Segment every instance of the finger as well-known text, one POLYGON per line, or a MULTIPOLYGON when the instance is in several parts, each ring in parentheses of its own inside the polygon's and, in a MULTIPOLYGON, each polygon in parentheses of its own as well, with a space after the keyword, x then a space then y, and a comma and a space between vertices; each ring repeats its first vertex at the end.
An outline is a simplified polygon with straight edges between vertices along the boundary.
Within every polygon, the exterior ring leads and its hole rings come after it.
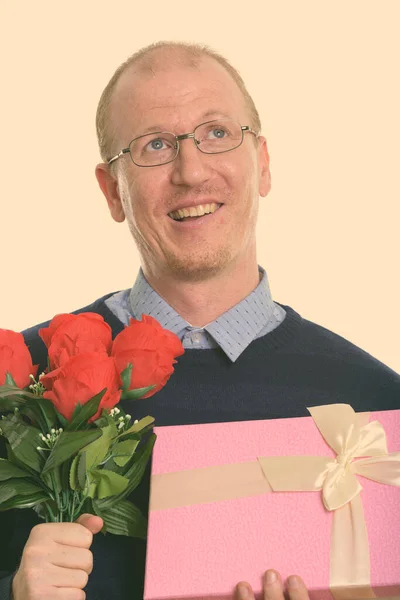
POLYGON ((55 550, 51 555, 51 561, 53 565, 71 569, 82 569, 89 574, 92 572, 93 566, 93 554, 89 549, 76 547, 72 549, 62 544, 58 544, 55 550))
POLYGON ((283 586, 282 581, 280 575, 277 571, 269 569, 265 572, 263 580, 263 596, 264 600, 284 600, 283 586))
POLYGON ((51 588, 55 591, 52 594, 52 600, 86 600, 86 593, 82 589, 74 588, 69 588, 65 587, 63 588, 51 588))
POLYGON ((51 542, 54 542, 70 546, 89 548, 93 540, 93 535, 89 529, 78 523, 71 523, 45 523, 37 525, 32 529, 28 541, 29 545, 33 545, 41 547, 45 544, 49 549, 51 542))
POLYGON ((92 534, 96 534, 102 529, 103 525, 103 520, 98 516, 85 513, 78 518, 75 522, 82 525, 88 529, 92 534))
POLYGON ((235 589, 235 600, 255 600, 253 591, 250 585, 246 582, 242 582, 238 583, 235 589))
POLYGON ((309 600, 309 596, 308 591, 302 579, 299 576, 293 575, 286 580, 287 589, 290 600, 309 600))
POLYGON ((83 589, 87 585, 88 581, 88 574, 84 570, 80 569, 71 569, 67 568, 59 567, 53 565, 48 577, 48 583, 53 586, 59 588, 71 587, 74 588, 83 589))

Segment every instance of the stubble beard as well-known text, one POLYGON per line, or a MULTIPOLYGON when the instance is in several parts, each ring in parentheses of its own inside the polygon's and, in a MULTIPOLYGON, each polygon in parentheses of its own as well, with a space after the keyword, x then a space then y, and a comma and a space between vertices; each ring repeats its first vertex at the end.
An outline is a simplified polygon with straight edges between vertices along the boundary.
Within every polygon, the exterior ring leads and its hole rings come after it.
POLYGON ((170 277, 178 281, 193 282, 198 282, 208 280, 222 271, 230 263, 233 258, 233 250, 227 244, 221 247, 212 249, 200 248, 200 252, 196 252, 194 248, 183 249, 181 254, 169 252, 164 252, 164 264, 160 264, 159 259, 155 258, 151 248, 148 246, 143 238, 134 227, 130 227, 131 232, 141 257, 141 261, 147 272, 150 272, 158 276, 170 277))
POLYGON ((209 250, 204 250, 200 253, 196 253, 192 250, 181 256, 173 254, 167 257, 168 270, 173 277, 178 280, 183 280, 186 282, 198 282, 208 280, 222 272, 232 259, 232 253, 228 247, 224 246, 213 251, 209 250))

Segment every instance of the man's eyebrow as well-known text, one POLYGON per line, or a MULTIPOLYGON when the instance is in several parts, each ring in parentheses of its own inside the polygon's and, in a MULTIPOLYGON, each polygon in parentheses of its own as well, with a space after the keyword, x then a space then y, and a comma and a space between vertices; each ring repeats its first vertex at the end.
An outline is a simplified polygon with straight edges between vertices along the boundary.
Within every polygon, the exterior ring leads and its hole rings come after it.
MULTIPOLYGON (((214 116, 216 118, 233 118, 227 114, 217 110, 208 110, 207 112, 203 113, 198 124, 200 124, 206 121, 208 117, 214 116)), ((140 129, 141 133, 138 134, 139 136, 147 133, 165 131, 169 130, 159 125, 152 125, 144 129, 140 129)))

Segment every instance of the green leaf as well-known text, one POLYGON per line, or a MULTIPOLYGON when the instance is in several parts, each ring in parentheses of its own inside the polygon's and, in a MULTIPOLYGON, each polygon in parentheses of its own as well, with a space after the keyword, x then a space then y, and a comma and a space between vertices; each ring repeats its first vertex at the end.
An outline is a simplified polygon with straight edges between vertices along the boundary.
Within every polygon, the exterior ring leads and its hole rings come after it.
POLYGON ((156 385, 151 385, 146 387, 133 389, 131 390, 123 391, 121 395, 121 400, 134 400, 142 398, 145 394, 156 387, 156 385))
POLYGON ((96 497, 97 493, 97 480, 95 479, 90 479, 89 488, 88 486, 87 492, 85 489, 85 494, 86 492, 88 497, 93 499, 96 497))
POLYGON ((103 519, 104 523, 104 527, 107 532, 118 535, 123 535, 142 539, 146 539, 147 535, 147 521, 138 508, 132 502, 122 500, 108 509, 101 509, 96 501, 93 502, 93 508, 95 513, 103 519))
POLYGON ((111 505, 113 503, 124 499, 131 494, 134 489, 138 486, 145 472, 146 467, 152 452, 153 447, 156 440, 156 436, 153 432, 141 449, 134 455, 135 459, 133 463, 123 474, 129 481, 128 485, 124 491, 114 498, 97 502, 99 509, 108 509, 111 505))
POLYGON ((68 490, 70 486, 69 483, 69 478, 72 460, 67 460, 59 467, 60 473, 60 480, 62 489, 67 490, 68 490))
POLYGON ((5 502, 0 504, 0 512, 16 508, 31 508, 44 502, 49 499, 48 495, 43 491, 35 493, 29 494, 22 496, 16 496, 9 500, 5 502))
POLYGON ((133 433, 137 433, 144 429, 146 427, 153 424, 155 420, 152 416, 147 416, 143 418, 137 423, 132 425, 129 429, 122 433, 119 437, 120 439, 127 435, 128 434, 133 433))
POLYGON ((18 387, 10 372, 6 372, 5 384, 10 386, 17 387, 18 387))
POLYGON ((0 387, 0 398, 5 399, 9 397, 17 396, 22 401, 23 398, 37 398, 37 395, 23 389, 21 389, 14 385, 5 384, 0 387))
POLYGON ((125 490, 129 483, 128 479, 123 476, 111 471, 104 469, 93 469, 91 474, 97 482, 97 493, 99 499, 120 494, 125 490))
POLYGON ((115 463, 119 466, 124 466, 130 459, 134 453, 139 443, 140 439, 127 439, 115 445, 113 449, 113 459, 115 463))
POLYGON ((0 481, 4 481, 11 478, 16 478, 29 477, 29 472, 25 471, 14 464, 8 460, 0 457, 0 481))
POLYGON ((69 424, 69 421, 60 413, 56 410, 55 411, 56 415, 59 422, 61 426, 65 431, 68 426, 69 424))
POLYGON ((23 470, 30 474, 31 478, 39 478, 39 476, 38 472, 33 469, 26 464, 21 461, 16 457, 9 444, 7 443, 6 442, 7 458, 11 463, 12 463, 19 467, 23 470))
POLYGON ((0 506, 5 502, 18 495, 23 496, 44 491, 40 487, 29 481, 24 479, 7 479, 9 480, 0 483, 0 506))
POLYGON ((45 472, 45 473, 42 472, 40 476, 42 481, 46 486, 48 488, 53 491, 55 495, 61 494, 63 489, 59 469, 53 469, 55 470, 45 472))
POLYGON ((79 453, 79 460, 77 470, 77 478, 78 484, 81 490, 84 490, 86 486, 87 482, 87 471, 86 454, 85 452, 81 453, 83 454, 79 453))
POLYGON ((103 461, 107 454, 109 450, 113 437, 114 431, 113 427, 109 425, 110 426, 101 429, 103 435, 98 439, 97 439, 89 445, 85 447, 84 451, 86 455, 86 469, 90 471, 93 467, 97 467, 99 463, 103 461))
POLYGON ((33 398, 26 398, 23 408, 20 408, 21 413, 27 416, 40 427, 43 432, 48 433, 52 427, 58 428, 57 415, 54 406, 51 401, 40 396, 36 396, 33 398))
POLYGON ((57 440, 42 470, 42 474, 53 469, 65 461, 74 456, 74 454, 101 436, 103 432, 99 429, 93 429, 85 431, 79 431, 69 432, 63 431, 57 440))
POLYGON ((77 405, 75 409, 71 420, 66 427, 66 431, 75 431, 79 429, 83 426, 87 426, 89 419, 95 415, 97 411, 102 398, 106 392, 107 388, 104 388, 103 390, 93 397, 87 402, 83 405, 77 405))
POLYGON ((131 375, 133 367, 132 363, 128 363, 127 367, 120 374, 123 386, 123 392, 127 392, 129 388, 131 380, 131 375))
POLYGON ((0 386, 0 412, 2 413, 13 412, 17 408, 19 409, 25 405, 25 401, 23 397, 18 395, 17 392, 22 392, 17 388, 12 387, 12 391, 8 386, 6 390, 4 388, 7 386, 0 386))
POLYGON ((81 457, 81 455, 77 454, 79 455, 76 455, 72 462, 70 469, 69 478, 69 484, 72 490, 77 490, 79 486, 79 483, 77 479, 77 474, 78 464, 81 457))
POLYGON ((36 449, 41 443, 39 430, 23 422, 18 415, 14 414, 9 416, 1 421, 1 427, 4 436, 8 441, 13 452, 17 459, 34 470, 40 472, 44 460, 36 449))

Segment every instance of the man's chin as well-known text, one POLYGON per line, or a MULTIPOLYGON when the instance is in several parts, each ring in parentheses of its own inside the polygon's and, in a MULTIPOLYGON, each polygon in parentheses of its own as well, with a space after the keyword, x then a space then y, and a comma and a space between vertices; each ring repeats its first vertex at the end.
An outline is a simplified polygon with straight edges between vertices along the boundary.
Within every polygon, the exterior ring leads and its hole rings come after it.
POLYGON ((189 259, 187 256, 184 260, 180 258, 174 257, 168 261, 169 269, 174 278, 187 282, 197 282, 207 280, 217 275, 223 271, 229 263, 230 256, 226 253, 218 253, 218 256, 206 256, 200 257, 196 256, 189 259))

